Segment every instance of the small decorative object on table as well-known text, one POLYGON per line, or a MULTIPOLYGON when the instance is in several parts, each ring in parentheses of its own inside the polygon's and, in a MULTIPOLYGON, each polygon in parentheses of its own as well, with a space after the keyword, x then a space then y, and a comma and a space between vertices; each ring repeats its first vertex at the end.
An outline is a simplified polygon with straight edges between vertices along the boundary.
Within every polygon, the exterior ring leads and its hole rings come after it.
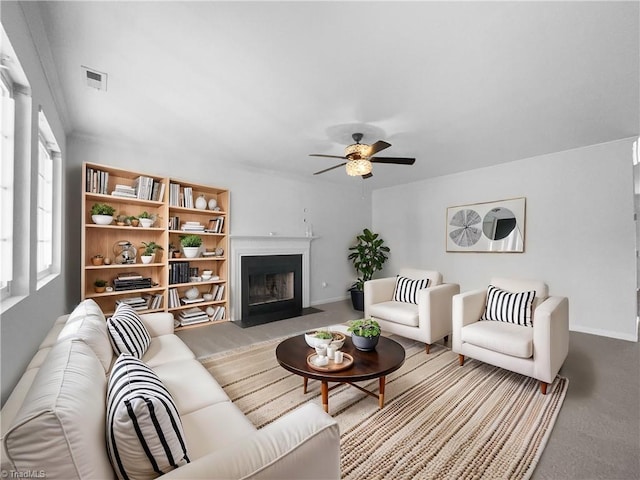
POLYGON ((331 332, 327 330, 313 330, 305 333, 305 340, 308 345, 313 348, 319 345, 327 345, 331 344, 337 349, 341 348, 344 342, 345 338, 344 334, 337 332, 331 332))
POLYGON ((370 318, 366 319, 355 320, 351 322, 348 331, 352 333, 352 342, 356 348, 362 351, 369 351, 374 350, 378 342, 381 332, 378 322, 370 318))

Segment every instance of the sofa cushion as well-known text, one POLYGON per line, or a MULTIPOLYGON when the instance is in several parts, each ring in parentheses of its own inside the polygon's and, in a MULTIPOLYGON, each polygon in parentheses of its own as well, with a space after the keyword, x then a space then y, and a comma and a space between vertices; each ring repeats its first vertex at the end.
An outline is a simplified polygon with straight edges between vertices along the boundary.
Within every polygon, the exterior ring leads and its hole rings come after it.
POLYGON ((44 471, 48 478, 78 479, 95 478, 110 478, 114 476, 105 450, 105 400, 107 379, 102 365, 91 348, 83 342, 76 340, 67 340, 53 346, 46 361, 38 371, 26 396, 3 440, 6 454, 12 469, 17 472, 44 471))
POLYGON ((106 322, 103 314, 99 306, 93 300, 89 299, 79 304, 69 317, 65 325, 58 335, 58 341, 62 341, 68 339, 77 339, 86 343, 94 352, 103 365, 105 372, 109 372, 113 359, 113 352, 110 341, 106 322))
POLYGON ((168 334, 156 337, 152 337, 149 347, 142 358, 143 362, 150 367, 154 369, 159 365, 184 360, 193 359, 196 357, 186 344, 175 334, 168 334))
POLYGON ((516 293, 509 292, 498 288, 489 284, 486 300, 485 310, 480 320, 497 321, 511 323, 523 326, 532 326, 532 307, 536 292, 535 290, 516 293))
POLYGON ((390 301, 369 305, 369 315, 375 318, 381 319, 409 326, 417 327, 419 323, 418 307, 416 304, 410 303, 390 301))
POLYGON ((423 289, 427 288, 429 284, 429 279, 412 279, 398 275, 396 278, 395 291, 394 289, 393 300, 399 302, 403 302, 417 304, 418 302, 418 292, 423 289))
POLYGON ((533 328, 529 328, 522 326, 504 322, 479 321, 466 326, 462 328, 460 337, 463 342, 504 354, 522 358, 531 358, 533 354, 533 328))
POLYGON ((115 362, 108 382, 106 432, 108 454, 117 476, 122 479, 152 479, 189 462, 181 420, 173 399, 156 374, 140 360, 129 354, 121 354, 115 362))
POLYGON ((115 312, 111 318, 107 321, 108 330, 111 343, 116 354, 129 353, 140 360, 149 346, 151 339, 149 334, 141 319, 132 307, 124 303, 120 303, 115 312))

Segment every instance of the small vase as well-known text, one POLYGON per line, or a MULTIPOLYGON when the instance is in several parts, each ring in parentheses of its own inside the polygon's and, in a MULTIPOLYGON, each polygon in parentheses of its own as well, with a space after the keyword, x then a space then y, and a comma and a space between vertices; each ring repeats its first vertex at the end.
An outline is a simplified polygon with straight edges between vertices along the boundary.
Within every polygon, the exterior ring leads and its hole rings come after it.
POLYGON ((104 258, 101 256, 93 256, 91 260, 93 265, 96 266, 102 265, 104 262, 104 258))
POLYGON ((185 297, 190 300, 192 300, 199 297, 200 293, 197 287, 194 286, 185 291, 185 297))
POLYGON ((152 262, 154 257, 153 255, 142 255, 141 258, 143 264, 148 264, 152 262))
POLYGON ((207 208, 207 201, 203 194, 199 194, 201 195, 196 199, 195 203, 195 207, 198 209, 202 209, 203 210, 207 208))
POLYGON ((183 251, 186 258, 195 258, 197 257, 199 253, 200 247, 183 247, 183 251))
POLYGON ((209 210, 214 210, 217 206, 217 200, 214 198, 210 198, 208 202, 208 206, 209 210))

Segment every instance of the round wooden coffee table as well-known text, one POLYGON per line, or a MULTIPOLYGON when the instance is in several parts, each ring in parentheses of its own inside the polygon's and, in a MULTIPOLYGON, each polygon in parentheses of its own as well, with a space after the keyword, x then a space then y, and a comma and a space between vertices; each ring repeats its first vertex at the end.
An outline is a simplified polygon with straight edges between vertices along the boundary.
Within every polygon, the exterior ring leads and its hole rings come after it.
POLYGON ((328 413, 328 392, 342 383, 349 384, 369 395, 377 398, 381 409, 384 405, 384 398, 386 375, 395 371, 403 365, 405 358, 405 350, 398 342, 385 337, 381 337, 374 351, 366 352, 355 349, 348 335, 341 350, 354 358, 353 365, 346 369, 334 372, 326 372, 315 370, 307 364, 307 357, 315 351, 307 345, 303 334, 283 340, 276 348, 276 357, 280 365, 287 370, 303 377, 303 391, 307 394, 307 383, 309 378, 321 381, 322 408, 328 413), (354 383, 379 378, 379 388, 378 395, 354 383), (339 383, 329 388, 329 382, 339 383))

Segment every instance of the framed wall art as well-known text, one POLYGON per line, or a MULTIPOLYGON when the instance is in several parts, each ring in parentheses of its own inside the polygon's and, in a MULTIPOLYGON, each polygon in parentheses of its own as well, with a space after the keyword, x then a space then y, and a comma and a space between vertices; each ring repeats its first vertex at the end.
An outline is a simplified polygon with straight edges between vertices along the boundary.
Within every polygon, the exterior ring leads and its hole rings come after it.
POLYGON ((448 207, 446 217, 446 252, 480 252, 503 253, 524 253, 525 227, 525 197, 458 206, 448 207))

